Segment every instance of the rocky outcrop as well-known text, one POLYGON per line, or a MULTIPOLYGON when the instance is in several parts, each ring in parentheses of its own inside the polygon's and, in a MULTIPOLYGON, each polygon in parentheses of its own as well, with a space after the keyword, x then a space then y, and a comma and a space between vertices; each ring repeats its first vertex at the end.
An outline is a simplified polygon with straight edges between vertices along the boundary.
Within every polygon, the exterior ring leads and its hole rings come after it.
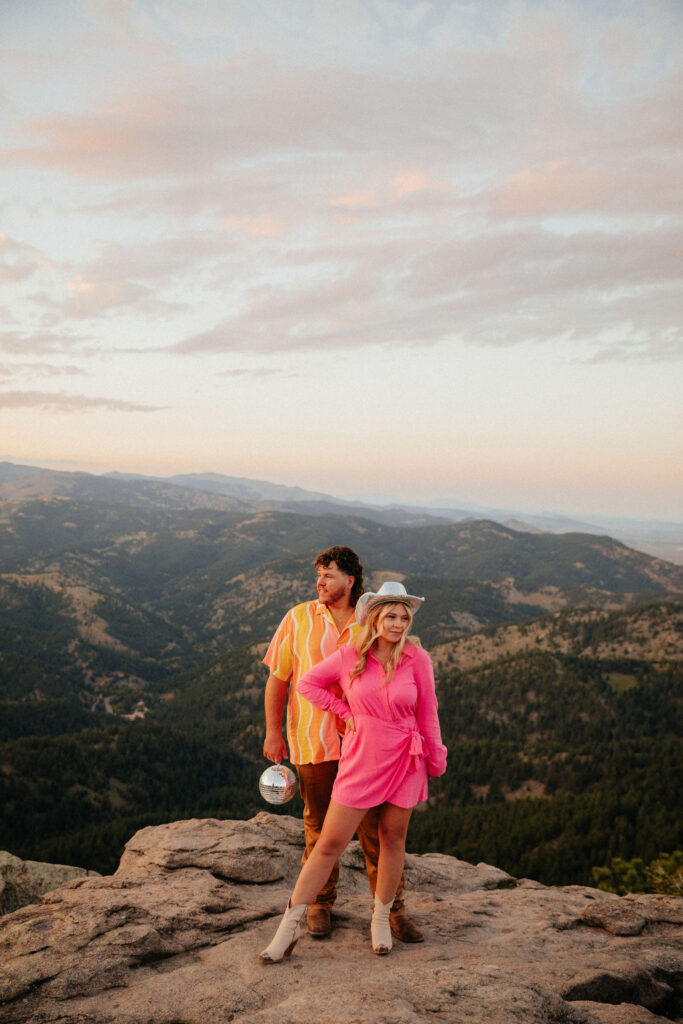
POLYGON ((264 968, 255 959, 272 935, 298 869, 303 839, 300 821, 263 812, 248 822, 197 820, 144 829, 129 841, 117 872, 109 878, 78 878, 0 920, 0 1023, 5 1024, 207 1024, 303 1024, 324 1019, 332 1024, 416 1024, 429 1021, 453 1024, 633 1024, 680 1019, 683 1012, 682 900, 671 897, 649 896, 617 897, 584 887, 549 888, 532 881, 516 882, 499 869, 433 854, 406 857, 409 910, 426 932, 424 945, 396 945, 389 958, 374 957, 369 944, 370 902, 360 849, 354 843, 345 854, 332 938, 322 941, 302 938, 287 962, 264 968))
POLYGON ((97 876, 96 872, 77 867, 22 860, 5 851, 0 851, 0 915, 7 914, 25 905, 38 902, 42 895, 56 888, 69 880, 80 877, 97 876))

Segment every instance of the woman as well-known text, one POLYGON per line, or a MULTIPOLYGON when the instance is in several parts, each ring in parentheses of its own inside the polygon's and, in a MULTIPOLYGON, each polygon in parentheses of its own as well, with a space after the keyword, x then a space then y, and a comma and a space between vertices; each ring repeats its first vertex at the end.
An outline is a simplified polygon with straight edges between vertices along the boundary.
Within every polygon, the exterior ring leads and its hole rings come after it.
POLYGON ((287 958, 304 929, 308 904, 314 899, 335 862, 347 846, 368 808, 381 806, 379 826, 380 852, 371 930, 373 951, 381 956, 389 953, 392 943, 389 915, 403 867, 406 835, 413 806, 427 797, 427 777, 442 775, 446 767, 446 750, 441 741, 431 660, 415 638, 408 636, 414 613, 424 599, 408 595, 402 583, 385 582, 377 593, 363 594, 355 611, 364 628, 355 646, 345 646, 303 675, 296 691, 317 706, 335 713, 346 722, 339 768, 320 839, 302 869, 274 939, 258 958, 265 965, 287 958), (336 695, 340 686, 345 700, 336 695))

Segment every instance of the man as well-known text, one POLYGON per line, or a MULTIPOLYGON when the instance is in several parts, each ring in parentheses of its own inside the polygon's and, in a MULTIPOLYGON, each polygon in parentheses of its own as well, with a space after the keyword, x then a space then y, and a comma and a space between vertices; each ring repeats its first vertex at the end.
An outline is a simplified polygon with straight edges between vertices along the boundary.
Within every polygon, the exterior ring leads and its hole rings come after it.
MULTIPOLYGON (((287 704, 287 736, 291 761, 297 769, 304 811, 305 848, 301 863, 306 861, 319 837, 330 800, 340 755, 340 735, 344 730, 344 723, 334 715, 316 708, 297 693, 297 682, 306 671, 342 646, 354 642, 361 629, 355 617, 355 606, 363 590, 363 567, 354 550, 344 546, 335 546, 319 554, 315 560, 318 599, 297 605, 286 614, 272 640, 264 660, 270 671, 265 692, 266 736, 263 749, 265 757, 278 764, 287 755, 287 748, 281 732, 283 710, 287 704)), ((308 912, 308 930, 316 939, 330 934, 330 911, 336 897, 339 867, 336 863, 327 882, 308 912)), ((365 858, 371 890, 374 897, 379 853, 378 822, 380 809, 371 809, 357 830, 365 858)), ((402 875, 390 916, 391 929, 395 937, 406 942, 422 942, 423 936, 406 914, 403 901, 404 879, 402 875)))

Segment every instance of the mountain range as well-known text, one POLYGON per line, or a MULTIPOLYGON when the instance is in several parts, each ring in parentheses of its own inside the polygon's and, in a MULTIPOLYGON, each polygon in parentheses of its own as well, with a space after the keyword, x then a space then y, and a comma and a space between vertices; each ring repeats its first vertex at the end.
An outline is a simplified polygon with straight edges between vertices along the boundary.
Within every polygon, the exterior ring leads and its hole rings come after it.
POLYGON ((406 510, 343 508, 318 495, 299 500, 273 486, 266 496, 257 481, 238 481, 227 495, 225 478, 211 478, 218 489, 204 490, 174 481, 67 473, 0 466, 0 845, 21 856, 111 871, 132 831, 146 824, 194 816, 245 817, 260 809, 254 781, 262 769, 264 653, 266 643, 287 607, 314 594, 312 560, 318 551, 337 542, 355 547, 366 567, 366 588, 375 589, 387 578, 402 579, 409 591, 427 596, 415 627, 435 660, 440 707, 451 767, 411 826, 412 849, 488 858, 507 870, 553 882, 590 881, 590 868, 613 857, 655 856, 683 842, 677 782, 682 766, 681 724, 683 569, 603 535, 520 530, 487 518, 447 521, 406 510))
POLYGON ((176 672, 189 670, 244 641, 267 639, 288 606, 312 594, 312 559, 318 550, 342 541, 358 551, 366 567, 369 588, 390 577, 404 580, 410 591, 429 595, 419 622, 426 643, 447 640, 494 624, 518 622, 575 605, 610 608, 683 595, 683 568, 629 548, 614 539, 581 533, 558 534, 522 531, 488 520, 406 523, 406 512, 395 512, 396 523, 359 515, 359 511, 310 513, 307 501, 296 502, 297 512, 253 496, 260 488, 242 481, 231 496, 165 481, 95 476, 4 466, 0 478, 0 635, 3 639, 4 681, 0 680, 0 693, 18 699, 31 693, 56 696, 79 691, 94 703, 103 688, 125 689, 160 683, 176 672), (41 673, 40 660, 50 659, 51 673, 41 673))
POLYGON ((219 499, 226 498, 246 503, 266 503, 272 508, 314 514, 354 514, 390 525, 433 525, 475 519, 491 520, 521 531, 558 533, 575 532, 612 536, 631 546, 660 558, 683 564, 683 520, 640 519, 621 516, 571 516, 548 512, 532 512, 470 504, 465 502, 436 501, 407 504, 389 499, 363 502, 347 500, 324 493, 262 481, 213 473, 191 473, 160 477, 114 472, 100 476, 82 473, 68 473, 5 462, 0 464, 0 500, 45 495, 49 493, 68 494, 71 489, 82 496, 86 489, 91 497, 104 500, 123 492, 107 489, 107 481, 129 484, 129 500, 145 502, 163 499, 175 507, 232 507, 219 499))

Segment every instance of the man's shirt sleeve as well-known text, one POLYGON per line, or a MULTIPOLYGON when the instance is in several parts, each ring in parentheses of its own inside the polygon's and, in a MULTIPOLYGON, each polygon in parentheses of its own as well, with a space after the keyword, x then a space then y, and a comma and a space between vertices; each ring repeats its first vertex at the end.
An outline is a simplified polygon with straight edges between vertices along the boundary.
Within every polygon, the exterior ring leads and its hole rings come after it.
POLYGON ((264 659, 264 663, 270 670, 271 674, 284 681, 289 681, 293 673, 293 656, 291 638, 291 613, 288 613, 283 619, 272 639, 264 659))

